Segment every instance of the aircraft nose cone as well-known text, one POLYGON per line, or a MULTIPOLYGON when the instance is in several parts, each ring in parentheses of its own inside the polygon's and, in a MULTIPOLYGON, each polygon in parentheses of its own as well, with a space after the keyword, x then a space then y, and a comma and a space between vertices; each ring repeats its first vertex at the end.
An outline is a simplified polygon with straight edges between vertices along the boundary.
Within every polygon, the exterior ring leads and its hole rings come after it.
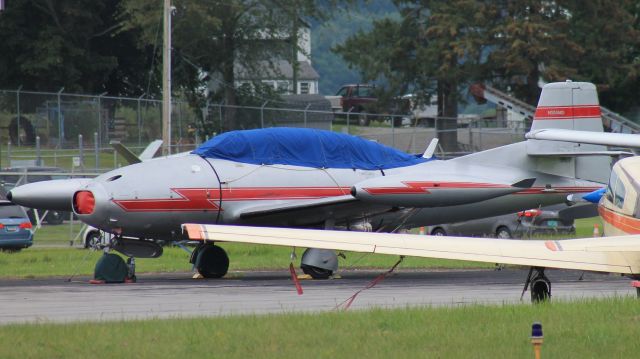
POLYGON ((12 189, 7 195, 7 199, 16 204, 30 208, 67 211, 71 211, 71 203, 72 197, 76 190, 80 189, 90 181, 90 179, 64 179, 56 180, 44 181, 26 184, 12 189))

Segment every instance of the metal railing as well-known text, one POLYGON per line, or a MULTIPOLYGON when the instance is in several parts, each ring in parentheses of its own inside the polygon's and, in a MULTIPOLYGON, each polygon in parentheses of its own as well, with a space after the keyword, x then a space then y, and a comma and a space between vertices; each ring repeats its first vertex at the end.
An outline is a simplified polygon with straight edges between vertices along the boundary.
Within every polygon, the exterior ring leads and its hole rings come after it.
MULTIPOLYGON (((102 171, 127 164, 115 154, 108 142, 116 139, 135 150, 141 150, 148 142, 161 137, 161 101, 143 96, 134 98, 100 95, 66 94, 63 89, 56 92, 35 92, 18 90, 0 90, 0 167, 15 165, 43 165, 78 170, 102 171)), ((264 101, 252 106, 234 106, 218 103, 195 109, 184 101, 175 100, 172 109, 172 141, 170 145, 173 153, 191 150, 201 142, 227 130, 283 126, 325 129, 357 135, 412 153, 421 153, 433 137, 448 138, 449 143, 444 150, 447 157, 490 148, 522 140, 527 125, 521 121, 498 121, 475 116, 456 118, 435 117, 415 118, 408 114, 384 114, 356 113, 351 109, 347 111, 333 111, 327 100, 303 102, 264 101)))

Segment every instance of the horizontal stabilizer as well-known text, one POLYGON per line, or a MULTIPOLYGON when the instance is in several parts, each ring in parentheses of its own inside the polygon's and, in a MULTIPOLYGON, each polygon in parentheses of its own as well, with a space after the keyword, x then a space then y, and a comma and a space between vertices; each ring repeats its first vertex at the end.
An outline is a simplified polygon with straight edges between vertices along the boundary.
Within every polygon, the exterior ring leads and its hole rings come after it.
POLYGON ((581 131, 557 129, 542 129, 527 133, 525 136, 528 139, 555 141, 602 145, 621 147, 629 147, 636 148, 640 147, 640 135, 634 134, 608 133, 603 132, 581 131))

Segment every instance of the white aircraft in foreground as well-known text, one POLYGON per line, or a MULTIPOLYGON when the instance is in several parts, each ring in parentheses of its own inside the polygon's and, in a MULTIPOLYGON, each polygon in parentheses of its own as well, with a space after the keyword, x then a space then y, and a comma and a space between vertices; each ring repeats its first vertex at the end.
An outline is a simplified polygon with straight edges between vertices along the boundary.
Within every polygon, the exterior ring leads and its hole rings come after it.
MULTIPOLYGON (((529 285, 532 301, 548 299, 551 294, 550 280, 545 276, 544 268, 552 268, 617 273, 640 280, 640 156, 624 158, 614 165, 606 191, 601 192, 598 204, 599 212, 605 223, 604 232, 612 237, 557 240, 521 240, 457 237, 447 237, 401 234, 257 227, 195 224, 183 224, 183 230, 190 239, 205 243, 222 242, 235 242, 350 251, 359 252, 498 263, 531 267, 525 286, 529 285)), ((640 147, 640 135, 589 132, 566 130, 544 129, 527 134, 528 139, 585 143, 601 145, 640 147)))

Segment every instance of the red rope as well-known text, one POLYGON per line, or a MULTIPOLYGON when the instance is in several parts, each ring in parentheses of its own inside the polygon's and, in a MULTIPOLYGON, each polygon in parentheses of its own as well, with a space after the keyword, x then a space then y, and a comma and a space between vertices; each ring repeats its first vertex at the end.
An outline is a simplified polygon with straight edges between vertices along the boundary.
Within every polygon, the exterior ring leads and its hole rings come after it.
POLYGON ((290 267, 289 268, 291 275, 293 281, 297 291, 298 295, 302 295, 303 294, 303 290, 299 280, 296 273, 293 263, 290 263, 290 267))
POLYGON ((351 305, 359 294, 364 291, 373 287, 385 279, 388 275, 392 273, 396 268, 403 260, 405 256, 401 256, 397 262, 387 271, 382 273, 375 278, 371 281, 363 288, 354 293, 351 297, 347 298, 346 300, 339 304, 333 309, 337 310, 341 309, 344 310, 348 310, 351 305))

